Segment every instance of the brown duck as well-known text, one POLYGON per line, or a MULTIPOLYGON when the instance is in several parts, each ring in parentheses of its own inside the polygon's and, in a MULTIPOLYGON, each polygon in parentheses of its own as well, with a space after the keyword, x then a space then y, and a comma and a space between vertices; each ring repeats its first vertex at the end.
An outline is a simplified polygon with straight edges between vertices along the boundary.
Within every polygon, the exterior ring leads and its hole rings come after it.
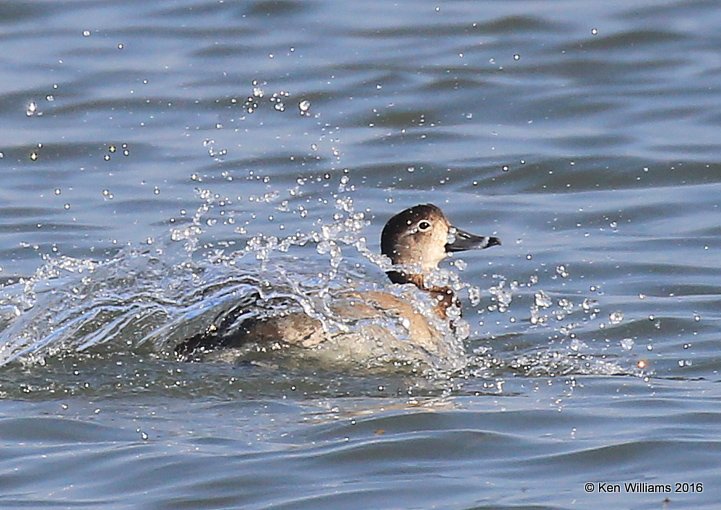
POLYGON ((413 284, 433 298, 433 309, 437 318, 429 318, 414 307, 412 298, 394 293, 379 291, 345 291, 339 294, 330 309, 347 323, 363 322, 362 331, 328 331, 321 321, 298 310, 283 311, 274 316, 248 319, 236 326, 237 314, 229 314, 202 333, 179 344, 174 351, 182 358, 188 360, 200 359, 203 353, 220 349, 241 347, 250 343, 280 346, 286 345, 307 348, 321 348, 324 344, 347 351, 351 356, 360 355, 364 345, 398 341, 393 334, 372 320, 383 316, 399 318, 407 331, 407 338, 416 346, 430 353, 442 353, 443 334, 439 331, 438 320, 447 321, 448 307, 460 305, 450 288, 425 285, 425 279, 449 253, 474 249, 482 249, 501 244, 500 238, 471 234, 452 226, 440 208, 430 203, 409 208, 390 218, 383 229, 381 237, 381 250, 396 267, 386 273, 394 284, 413 284))

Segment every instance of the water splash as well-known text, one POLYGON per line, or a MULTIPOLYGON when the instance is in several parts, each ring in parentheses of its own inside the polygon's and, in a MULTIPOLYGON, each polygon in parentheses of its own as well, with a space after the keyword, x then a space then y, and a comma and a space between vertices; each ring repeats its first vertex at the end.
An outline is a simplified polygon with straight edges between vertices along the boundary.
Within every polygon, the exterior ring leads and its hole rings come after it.
MULTIPOLYGON (((559 278, 566 279, 572 277, 566 264, 559 264, 546 269, 543 265, 535 270, 525 281, 509 280, 503 275, 492 275, 497 282, 489 288, 492 303, 483 309, 491 326, 483 333, 472 338, 472 354, 466 372, 474 377, 504 379, 510 373, 533 377, 551 377, 577 375, 632 375, 646 378, 651 374, 645 362, 640 362, 632 351, 634 338, 608 338, 618 332, 607 332, 608 326, 619 326, 623 320, 623 313, 617 310, 604 317, 597 300, 589 297, 565 295, 563 291, 564 283, 558 286, 559 278), (539 288, 544 274, 554 288, 539 288)), ((592 284, 589 291, 603 295, 598 287, 592 284)), ((479 294, 472 290, 468 296, 473 300, 478 299, 479 294)), ((533 256, 527 255, 526 260, 532 260, 533 256)), ((484 327, 484 320, 478 323, 484 327)))
MULTIPOLYGON (((333 219, 308 232, 299 232, 282 238, 262 233, 246 238, 244 247, 233 252, 212 248, 201 240, 216 223, 210 220, 226 199, 208 190, 197 190, 201 203, 188 223, 171 227, 168 235, 155 237, 150 248, 126 248, 107 260, 96 261, 66 257, 47 258, 35 274, 21 282, 0 289, 0 365, 18 361, 43 364, 47 358, 94 350, 101 346, 133 351, 144 350, 174 359, 172 349, 182 341, 207 329, 218 318, 233 311, 239 320, 268 317, 297 310, 318 321, 329 334, 382 329, 386 338, 379 342, 380 335, 356 336, 354 355, 343 355, 348 349, 340 340, 327 346, 335 361, 353 361, 353 356, 365 348, 374 366, 398 362, 424 365, 433 369, 458 369, 465 361, 462 339, 470 333, 467 324, 458 316, 451 315, 453 329, 435 316, 433 300, 414 287, 386 285, 384 272, 391 268, 389 259, 370 250, 363 234, 369 222, 363 212, 355 212, 351 197, 336 196, 333 219), (338 314, 331 305, 350 287, 358 291, 383 289, 410 303, 448 339, 441 352, 431 352, 415 344, 403 319, 391 313, 348 319, 338 314), (311 268, 303 256, 313 246, 317 255, 311 268)), ((449 286, 457 292, 475 292, 452 271, 440 270, 429 279, 429 284, 449 286)))
MULTIPOLYGON (((369 222, 364 213, 355 209, 350 178, 344 171, 333 199, 333 216, 326 221, 315 222, 310 229, 281 237, 267 233, 247 234, 252 225, 236 226, 232 199, 207 189, 197 188, 199 204, 194 214, 172 220, 168 235, 155 237, 146 248, 126 248, 108 260, 98 261, 60 257, 46 259, 36 273, 22 282, 0 288, 0 365, 16 361, 43 364, 47 358, 92 351, 101 346, 151 354, 173 361, 175 346, 207 329, 213 322, 231 313, 237 315, 236 326, 243 320, 264 318, 299 311, 320 322, 324 331, 339 341, 327 343, 325 352, 309 351, 301 355, 350 364, 362 359, 363 366, 424 367, 439 373, 475 374, 480 370, 525 370, 528 375, 567 373, 618 373, 618 365, 596 359, 594 339, 579 335, 579 330, 594 331, 588 324, 599 319, 598 331, 605 326, 595 299, 565 296, 554 291, 540 289, 538 272, 519 283, 502 275, 493 275, 495 282, 489 289, 491 304, 482 305, 486 291, 462 281, 456 271, 445 269, 436 270, 425 282, 431 286, 448 287, 472 306, 478 313, 493 314, 493 318, 509 317, 510 332, 526 339, 542 332, 547 336, 531 348, 514 345, 509 359, 495 339, 496 333, 480 334, 451 307, 448 322, 437 319, 432 299, 414 287, 388 285, 384 273, 392 268, 389 259, 369 248, 365 235, 369 222), (430 350, 415 343, 406 320, 381 311, 372 317, 348 318, 338 314, 332 305, 349 289, 388 292, 407 302, 439 331, 445 340, 441 349, 430 350), (466 356, 464 339, 487 346, 489 352, 466 356), (232 241, 213 242, 223 224, 236 232, 232 241), (354 351, 347 349, 349 332, 376 331, 381 327, 385 336, 362 334, 353 338, 354 351)), ((248 201, 275 204, 274 214, 295 215, 306 220, 308 211, 302 203, 293 208, 289 200, 281 200, 277 191, 271 190, 264 196, 247 196, 248 201)), ((570 278, 566 265, 555 266, 549 279, 570 278)), ((235 352, 233 356, 263 354, 268 346, 253 346, 254 352, 235 352)), ((291 200, 301 194, 300 186, 289 191, 291 200)), ((460 271, 466 268, 462 260, 451 265, 460 271)), ((113 199, 109 190, 104 198, 113 199)))

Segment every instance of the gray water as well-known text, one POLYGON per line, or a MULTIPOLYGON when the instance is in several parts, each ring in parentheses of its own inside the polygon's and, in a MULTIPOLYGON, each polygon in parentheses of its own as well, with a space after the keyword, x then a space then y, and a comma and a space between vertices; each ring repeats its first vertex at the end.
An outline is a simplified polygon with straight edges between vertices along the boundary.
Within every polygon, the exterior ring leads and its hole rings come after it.
POLYGON ((721 480, 719 333, 721 329, 721 198, 721 11, 713 1, 328 2, 105 1, 9 1, 0 5, 0 382, 0 508, 177 508, 718 509, 721 480), (350 285, 392 290, 375 255, 383 222, 406 206, 434 202, 461 228, 503 238, 503 246, 451 258, 443 273, 460 284, 468 335, 454 359, 380 359, 372 365, 345 359, 333 364, 290 351, 244 353, 235 359, 185 363, 172 354, 175 344, 207 327, 221 310, 246 301, 251 310, 350 285))

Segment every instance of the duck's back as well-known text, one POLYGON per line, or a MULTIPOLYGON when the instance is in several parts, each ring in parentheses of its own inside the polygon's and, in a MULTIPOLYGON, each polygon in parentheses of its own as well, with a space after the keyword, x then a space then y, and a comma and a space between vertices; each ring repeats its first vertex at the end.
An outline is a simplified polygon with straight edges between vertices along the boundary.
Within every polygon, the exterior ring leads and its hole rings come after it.
POLYGON ((341 351, 345 354, 361 357, 372 356, 371 351, 387 346, 391 350, 398 347, 408 348, 409 344, 431 353, 442 353, 445 336, 441 331, 444 321, 440 317, 435 319, 417 310, 412 304, 412 296, 399 296, 385 292, 377 291, 360 292, 348 291, 337 295, 330 307, 329 321, 325 324, 319 319, 310 316, 299 310, 286 311, 273 316, 258 318, 249 318, 225 332, 220 327, 194 337, 180 345, 175 351, 182 356, 191 359, 204 352, 222 348, 238 348, 251 344, 276 347, 293 346, 308 349, 315 348, 341 351))

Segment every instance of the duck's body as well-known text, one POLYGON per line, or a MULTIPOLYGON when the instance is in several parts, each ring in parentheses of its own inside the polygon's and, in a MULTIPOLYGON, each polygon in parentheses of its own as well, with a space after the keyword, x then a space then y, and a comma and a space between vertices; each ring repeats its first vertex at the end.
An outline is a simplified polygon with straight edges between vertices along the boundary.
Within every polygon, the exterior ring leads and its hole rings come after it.
MULTIPOLYGON (((416 345, 427 352, 439 353, 439 339, 443 338, 439 324, 432 324, 428 317, 413 306, 414 298, 412 290, 408 289, 402 296, 380 291, 344 292, 334 296, 328 315, 336 319, 330 326, 298 309, 285 310, 269 317, 244 319, 238 326, 234 324, 235 313, 231 311, 219 324, 213 324, 207 331, 184 342, 176 348, 176 353, 187 359, 194 359, 208 351, 242 347, 249 344, 294 346, 308 349, 324 345, 333 346, 345 345, 344 353, 352 353, 354 357, 367 357, 371 346, 386 343, 391 334, 394 338, 400 335, 390 333, 387 327, 389 320, 396 322, 404 329, 405 335, 416 345)), ((438 321, 445 319, 445 312, 438 316, 438 321)))
POLYGON ((434 205, 426 204, 406 209, 389 220, 383 230, 381 238, 382 253, 389 257, 395 268, 387 273, 392 282, 398 284, 412 283, 432 298, 432 312, 424 313, 413 305, 414 300, 407 292, 398 294, 380 291, 344 291, 335 295, 329 308, 332 315, 339 318, 344 328, 328 328, 320 319, 312 317, 300 310, 282 311, 270 317, 245 319, 236 325, 238 313, 230 313, 206 331, 187 340, 176 347, 176 353, 186 359, 194 359, 200 353, 223 348, 240 347, 249 343, 283 345, 305 348, 319 348, 324 345, 345 346, 351 353, 369 350, 362 346, 381 344, 396 335, 381 326, 383 319, 396 318, 407 332, 406 337, 416 346, 429 353, 443 354, 444 325, 447 331, 448 309, 459 304, 450 288, 425 286, 424 279, 449 252, 484 248, 500 244, 499 238, 476 236, 452 227, 441 210, 434 205))

